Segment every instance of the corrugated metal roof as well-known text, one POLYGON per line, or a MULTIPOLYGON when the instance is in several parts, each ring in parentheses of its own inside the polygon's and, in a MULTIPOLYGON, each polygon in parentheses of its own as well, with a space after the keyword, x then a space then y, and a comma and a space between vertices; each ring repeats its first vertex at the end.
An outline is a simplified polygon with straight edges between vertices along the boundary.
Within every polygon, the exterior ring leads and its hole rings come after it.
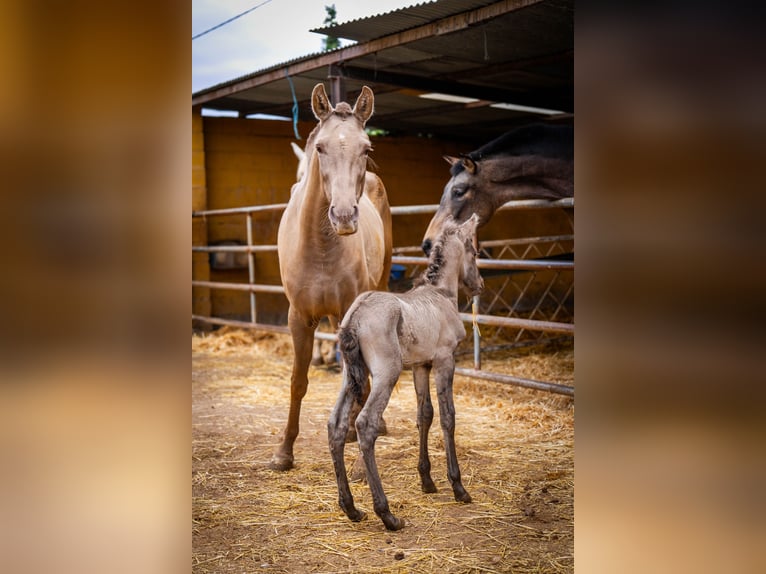
POLYGON ((309 30, 313 32, 334 37, 364 42, 418 26, 436 20, 471 10, 476 8, 493 4, 496 0, 435 0, 429 2, 425 2, 385 13, 357 19, 335 25, 309 30))
POLYGON ((573 40, 574 0, 438 0, 338 25, 361 42, 350 46, 293 59, 214 86, 193 94, 191 104, 221 110, 233 110, 245 115, 260 113, 290 116, 293 104, 291 81, 298 101, 300 119, 313 120, 310 104, 311 89, 320 82, 327 84, 330 73, 336 78, 346 99, 352 102, 363 85, 371 86, 375 94, 375 113, 370 124, 397 133, 419 133, 483 142, 515 125, 540 117, 521 112, 491 107, 495 103, 512 103, 572 112, 573 108, 574 59, 573 40), (418 98, 427 92, 437 92, 475 98, 479 101, 463 104, 418 98))

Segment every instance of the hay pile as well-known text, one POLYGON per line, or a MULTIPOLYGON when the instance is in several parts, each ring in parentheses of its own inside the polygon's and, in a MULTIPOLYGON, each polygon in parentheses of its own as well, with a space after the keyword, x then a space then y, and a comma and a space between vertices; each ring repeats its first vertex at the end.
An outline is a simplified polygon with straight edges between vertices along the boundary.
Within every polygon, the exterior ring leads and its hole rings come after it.
MULTIPOLYGON (((295 445, 296 468, 286 473, 273 472, 266 467, 282 432, 287 414, 292 353, 289 336, 223 329, 216 333, 192 338, 193 384, 193 572, 209 572, 573 572, 573 455, 574 405, 571 398, 456 376, 455 382, 456 440, 464 484, 475 502, 467 505, 455 503, 446 476, 446 465, 437 413, 430 433, 431 471, 439 493, 421 494, 417 469, 418 446, 411 372, 405 371, 385 413, 389 434, 378 439, 376 450, 382 480, 393 512, 408 521, 404 530, 388 533, 374 513, 367 484, 351 483, 357 506, 369 513, 362 523, 351 523, 337 506, 337 490, 327 445, 326 422, 339 388, 340 374, 338 368, 311 368, 309 391, 302 404, 301 433, 295 445)), ((486 370, 569 384, 573 383, 573 350, 565 346, 553 349, 529 348, 511 354, 497 351, 482 358, 486 370)), ((358 450, 354 443, 347 445, 347 464, 352 465, 358 450)), ((470 366, 470 357, 464 357, 460 365, 470 366)))

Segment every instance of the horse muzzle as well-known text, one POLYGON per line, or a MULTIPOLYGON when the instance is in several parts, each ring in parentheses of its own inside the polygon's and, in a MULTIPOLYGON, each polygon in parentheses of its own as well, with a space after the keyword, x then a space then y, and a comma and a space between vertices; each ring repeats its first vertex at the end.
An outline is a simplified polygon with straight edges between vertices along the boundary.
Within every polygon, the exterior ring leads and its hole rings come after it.
POLYGON ((348 235, 356 233, 358 226, 358 219, 359 213, 358 206, 354 205, 352 209, 337 210, 335 206, 331 206, 329 212, 329 219, 334 230, 339 235, 348 235))

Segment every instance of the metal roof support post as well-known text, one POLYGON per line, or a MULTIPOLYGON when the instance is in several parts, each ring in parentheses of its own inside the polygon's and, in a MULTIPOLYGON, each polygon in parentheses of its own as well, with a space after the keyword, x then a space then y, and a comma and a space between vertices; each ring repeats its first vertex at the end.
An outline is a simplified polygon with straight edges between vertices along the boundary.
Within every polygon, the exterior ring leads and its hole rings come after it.
POLYGON ((336 64, 330 64, 328 73, 328 77, 330 81, 330 95, 332 102, 331 102, 333 106, 337 106, 339 102, 346 101, 346 95, 345 83, 343 80, 343 73, 340 67, 336 64))

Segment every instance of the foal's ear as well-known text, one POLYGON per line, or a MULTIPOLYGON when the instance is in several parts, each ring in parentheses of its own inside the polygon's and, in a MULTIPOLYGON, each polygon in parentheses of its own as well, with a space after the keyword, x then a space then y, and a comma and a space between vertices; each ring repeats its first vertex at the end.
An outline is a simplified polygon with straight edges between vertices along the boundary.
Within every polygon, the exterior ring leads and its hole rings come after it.
POLYGON ((474 212, 471 217, 461 224, 461 230, 469 236, 473 236, 476 232, 479 223, 480 217, 474 212))
POLYGON ((445 156, 442 156, 444 160, 452 166, 460 161, 460 158, 453 156, 443 155, 445 156))
POLYGON ((356 101, 353 108, 353 113, 358 120, 365 124, 372 115, 374 110, 374 96, 372 90, 367 86, 363 86, 361 92, 356 101))
POLYGON ((476 163, 468 157, 463 157, 462 162, 465 169, 472 175, 476 173, 477 167, 476 163))
POLYGON ((316 118, 321 121, 328 117, 333 112, 333 108, 326 93, 323 83, 319 83, 314 88, 312 92, 312 110, 316 118))

